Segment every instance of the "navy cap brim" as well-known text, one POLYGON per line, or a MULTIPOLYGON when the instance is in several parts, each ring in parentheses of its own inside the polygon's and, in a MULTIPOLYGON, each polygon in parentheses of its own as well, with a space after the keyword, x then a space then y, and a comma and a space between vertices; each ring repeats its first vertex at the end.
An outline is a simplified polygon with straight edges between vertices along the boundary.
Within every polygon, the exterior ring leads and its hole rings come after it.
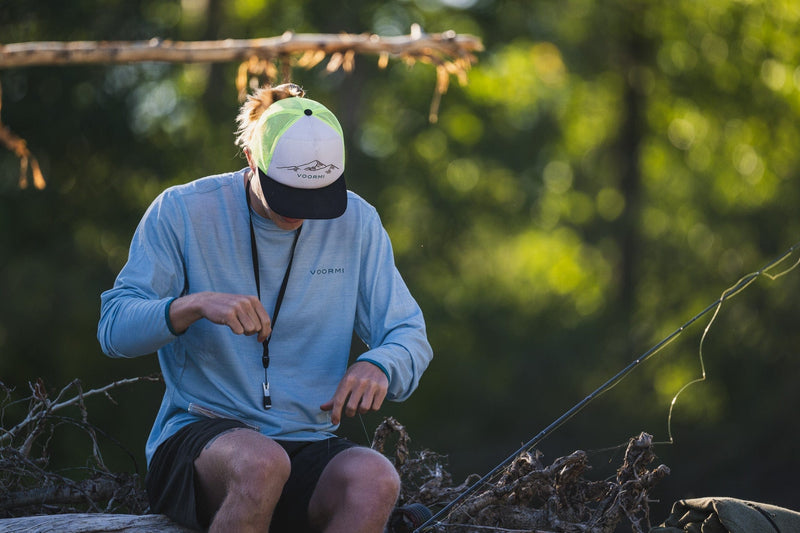
POLYGON ((284 217, 300 219, 331 219, 339 217, 345 212, 347 205, 347 190, 345 180, 343 175, 331 184, 325 187, 314 189, 305 189, 286 186, 268 176, 258 167, 259 180, 267 203, 272 211, 284 217))

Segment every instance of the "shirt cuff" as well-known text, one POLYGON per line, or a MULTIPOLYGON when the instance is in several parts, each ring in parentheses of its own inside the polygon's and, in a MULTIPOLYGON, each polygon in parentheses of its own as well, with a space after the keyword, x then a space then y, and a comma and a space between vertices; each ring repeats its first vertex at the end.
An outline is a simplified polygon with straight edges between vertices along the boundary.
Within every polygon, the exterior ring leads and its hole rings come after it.
POLYGON ((170 308, 172 304, 177 298, 172 298, 167 304, 165 308, 165 318, 166 324, 171 334, 175 336, 179 336, 186 332, 180 333, 176 332, 170 319, 170 308))

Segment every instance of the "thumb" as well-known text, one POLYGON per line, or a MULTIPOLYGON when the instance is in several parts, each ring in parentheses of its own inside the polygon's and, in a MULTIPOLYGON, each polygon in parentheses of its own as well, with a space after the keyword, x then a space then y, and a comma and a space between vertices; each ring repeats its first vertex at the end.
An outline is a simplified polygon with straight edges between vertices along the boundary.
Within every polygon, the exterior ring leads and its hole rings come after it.
POLYGON ((331 399, 320 406, 320 409, 324 411, 328 411, 332 410, 334 402, 333 399, 331 399))

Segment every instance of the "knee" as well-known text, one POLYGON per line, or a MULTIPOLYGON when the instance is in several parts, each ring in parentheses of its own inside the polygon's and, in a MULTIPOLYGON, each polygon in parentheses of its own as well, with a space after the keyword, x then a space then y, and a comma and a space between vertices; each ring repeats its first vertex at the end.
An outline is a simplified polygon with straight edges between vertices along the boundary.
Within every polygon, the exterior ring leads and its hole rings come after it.
POLYGON ((384 456, 371 450, 366 450, 363 456, 359 458, 359 468, 350 470, 350 477, 348 485, 356 489, 353 493, 362 499, 365 493, 372 496, 372 505, 379 503, 389 503, 393 505, 398 498, 401 486, 401 480, 393 464, 384 456))
POLYGON ((379 456, 372 470, 371 479, 374 489, 381 497, 381 500, 390 502, 393 506, 399 495, 401 488, 401 479, 393 464, 383 456, 379 456))
POLYGON ((398 498, 401 484, 400 478, 391 462, 379 453, 366 448, 354 448, 338 454, 324 470, 315 490, 309 505, 309 520, 322 530, 324 525, 335 522, 348 523, 349 518, 358 517, 361 525, 372 524, 377 528, 381 524, 385 524, 398 498))
POLYGON ((267 454, 264 450, 254 451, 245 451, 237 458, 230 482, 229 491, 245 501, 256 502, 275 499, 276 495, 280 495, 284 485, 289 477, 291 468, 289 458, 280 446, 275 445, 275 449, 271 449, 267 454))

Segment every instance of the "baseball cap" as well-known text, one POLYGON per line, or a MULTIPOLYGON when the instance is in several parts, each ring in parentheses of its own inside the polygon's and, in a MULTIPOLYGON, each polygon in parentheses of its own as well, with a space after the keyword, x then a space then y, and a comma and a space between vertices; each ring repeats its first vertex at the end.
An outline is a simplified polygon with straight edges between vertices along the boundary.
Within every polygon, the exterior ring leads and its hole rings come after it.
POLYGON ((262 114, 256 127, 261 136, 252 147, 252 154, 257 167, 262 190, 270 209, 282 216, 301 219, 326 219, 335 218, 343 214, 347 206, 347 192, 344 176, 344 142, 341 126, 331 111, 316 101, 302 97, 289 97, 273 102, 262 114))

